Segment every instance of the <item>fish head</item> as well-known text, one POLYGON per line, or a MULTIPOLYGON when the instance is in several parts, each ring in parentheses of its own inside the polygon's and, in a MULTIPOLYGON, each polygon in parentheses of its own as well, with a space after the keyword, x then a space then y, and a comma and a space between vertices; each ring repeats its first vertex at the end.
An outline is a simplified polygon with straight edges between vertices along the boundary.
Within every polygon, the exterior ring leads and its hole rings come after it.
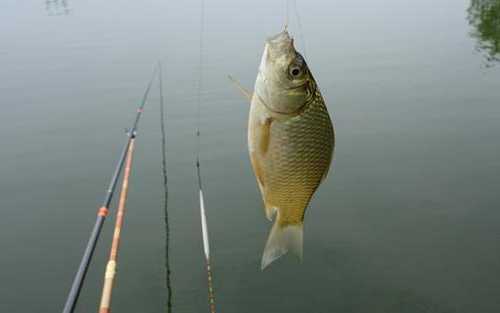
POLYGON ((255 87, 257 94, 262 102, 271 110, 279 113, 292 114, 299 111, 307 102, 311 95, 311 90, 314 85, 312 76, 302 55, 295 50, 293 37, 292 39, 286 30, 267 39, 264 50, 255 87))

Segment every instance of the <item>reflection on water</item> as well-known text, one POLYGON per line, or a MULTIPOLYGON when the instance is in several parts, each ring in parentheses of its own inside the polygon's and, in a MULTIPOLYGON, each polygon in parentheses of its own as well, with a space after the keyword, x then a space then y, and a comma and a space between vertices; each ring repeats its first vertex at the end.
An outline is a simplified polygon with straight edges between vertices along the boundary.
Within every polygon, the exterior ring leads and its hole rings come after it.
POLYGON ((487 62, 487 66, 491 66, 496 60, 496 62, 500 61, 500 0, 471 0, 470 6, 468 9, 468 19, 469 23, 474 28, 471 35, 477 39, 477 49, 485 55, 487 62))
POLYGON ((67 0, 46 0, 45 5, 46 3, 46 10, 48 14, 49 15, 53 16, 60 15, 68 15, 70 11, 67 0))
POLYGON ((170 255, 170 230, 168 206, 168 197, 169 195, 166 156, 166 141, 165 118, 165 112, 163 92, 162 69, 161 63, 158 63, 159 73, 160 106, 160 119, 161 141, 162 163, 163 191, 163 205, 165 229, 165 277, 167 292, 167 313, 172 313, 172 289, 171 278, 170 255))

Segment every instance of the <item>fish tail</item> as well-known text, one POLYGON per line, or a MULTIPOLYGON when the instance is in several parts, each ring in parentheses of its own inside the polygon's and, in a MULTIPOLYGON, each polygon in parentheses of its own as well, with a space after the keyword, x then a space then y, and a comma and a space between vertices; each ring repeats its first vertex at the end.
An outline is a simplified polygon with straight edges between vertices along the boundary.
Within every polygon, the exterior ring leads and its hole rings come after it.
POLYGON ((267 266, 280 257, 290 251, 302 261, 303 253, 303 223, 286 225, 284 226, 279 224, 279 213, 272 228, 263 253, 261 265, 261 269, 264 270, 267 266))

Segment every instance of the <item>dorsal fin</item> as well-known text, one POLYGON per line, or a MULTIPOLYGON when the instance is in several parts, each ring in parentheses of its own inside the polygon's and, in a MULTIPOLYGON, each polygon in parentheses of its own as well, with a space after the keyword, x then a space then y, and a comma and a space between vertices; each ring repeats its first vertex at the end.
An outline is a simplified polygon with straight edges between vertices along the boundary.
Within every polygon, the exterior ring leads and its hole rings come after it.
POLYGON ((241 85, 238 80, 237 80, 230 75, 228 75, 228 77, 236 86, 243 95, 244 96, 251 102, 252 101, 253 93, 248 90, 241 85))

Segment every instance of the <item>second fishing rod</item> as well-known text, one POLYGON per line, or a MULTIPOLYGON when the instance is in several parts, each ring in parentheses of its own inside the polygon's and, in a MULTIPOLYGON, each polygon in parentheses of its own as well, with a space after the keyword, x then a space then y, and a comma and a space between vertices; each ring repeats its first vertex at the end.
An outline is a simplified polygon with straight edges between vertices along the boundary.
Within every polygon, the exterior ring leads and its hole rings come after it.
POLYGON ((136 113, 133 125, 127 132, 127 140, 123 148, 116 166, 111 180, 102 204, 97 213, 97 217, 79 266, 75 276, 62 313, 73 313, 79 297, 93 254, 102 229, 103 224, 108 214, 110 205, 116 188, 117 182, 120 176, 131 142, 136 136, 139 122, 150 90, 153 82, 159 68, 155 67, 154 71, 145 91, 136 113))

